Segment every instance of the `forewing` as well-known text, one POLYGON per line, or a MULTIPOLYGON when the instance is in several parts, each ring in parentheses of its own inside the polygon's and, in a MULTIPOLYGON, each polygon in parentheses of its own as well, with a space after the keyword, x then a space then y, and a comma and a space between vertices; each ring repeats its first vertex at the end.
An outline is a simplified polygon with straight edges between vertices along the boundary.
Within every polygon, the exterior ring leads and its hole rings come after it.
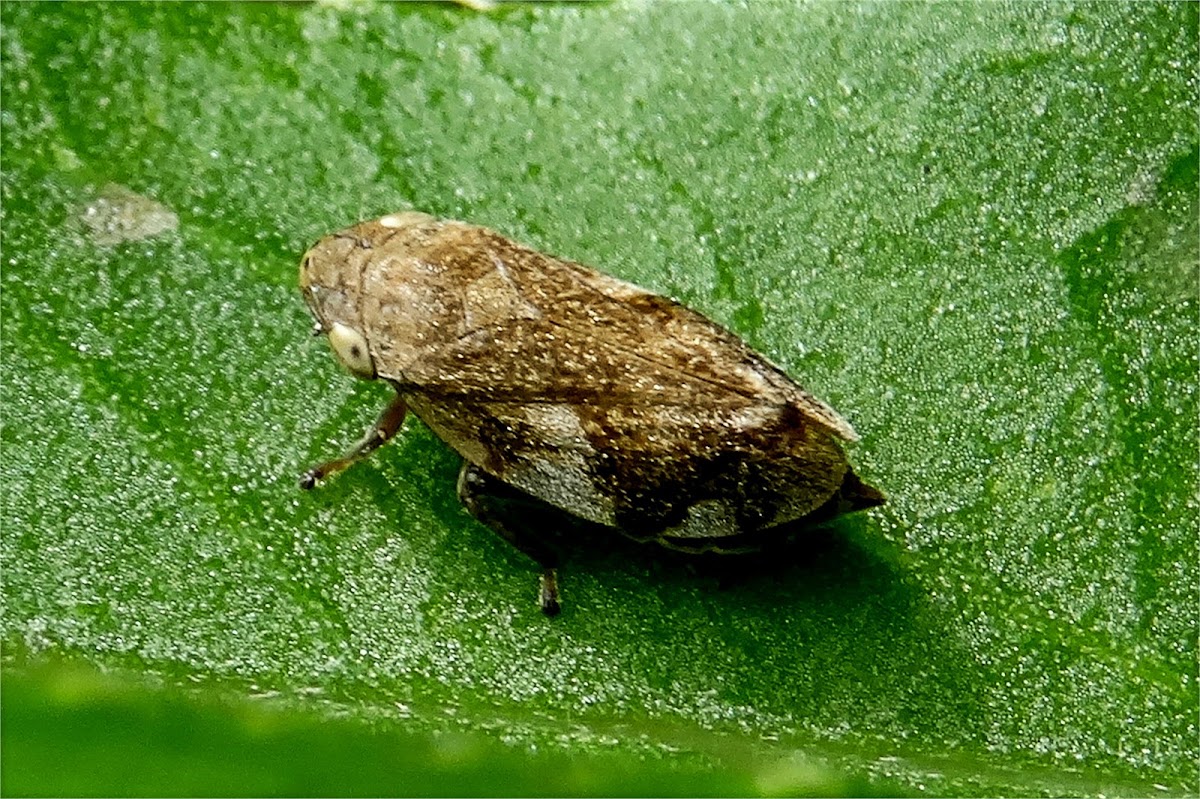
POLYGON ((440 302, 455 309, 456 333, 431 343, 397 378, 414 411, 467 459, 509 483, 584 518, 652 535, 668 530, 678 537, 719 536, 781 523, 810 512, 838 490, 846 461, 834 438, 853 438, 853 431, 833 410, 813 399, 731 333, 673 301, 575 264, 539 254, 480 228, 470 228, 470 246, 463 246, 461 229, 452 251, 442 257, 436 250, 423 254, 435 264, 453 264, 455 279, 444 281, 440 302), (689 518, 700 507, 705 519, 689 518))
POLYGON ((857 439, 851 426, 833 410, 804 391, 732 333, 676 302, 574 263, 552 258, 515 244, 485 229, 478 229, 481 240, 474 249, 474 262, 459 269, 471 278, 458 287, 462 321, 456 337, 431 349, 405 369, 405 379, 433 394, 480 393, 499 399, 552 402, 595 401, 633 405, 698 405, 711 408, 791 407, 808 421, 847 441, 857 439))

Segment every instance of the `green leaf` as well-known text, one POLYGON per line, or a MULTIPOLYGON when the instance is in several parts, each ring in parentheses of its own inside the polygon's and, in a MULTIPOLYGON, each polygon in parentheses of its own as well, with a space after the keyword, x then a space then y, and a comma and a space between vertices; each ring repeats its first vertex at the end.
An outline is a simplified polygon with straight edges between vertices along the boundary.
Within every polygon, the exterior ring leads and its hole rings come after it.
POLYGON ((2 60, 3 412, 0 476, 3 486, 4 793, 42 794, 549 794, 838 793, 1191 795, 1197 785, 1198 465, 1197 5, 1191 4, 695 4, 469 8, 410 4, 3 4, 2 60), (890 504, 813 533, 787 562, 724 585, 685 560, 631 545, 582 549, 562 570, 565 613, 550 621, 535 611, 533 565, 464 513, 455 499, 456 457, 415 420, 377 456, 310 495, 294 486, 301 470, 350 443, 386 401, 386 388, 353 383, 314 338, 295 286, 298 257, 315 238, 358 220, 410 207, 475 222, 678 298, 731 327, 851 419, 862 436, 850 459, 890 504))

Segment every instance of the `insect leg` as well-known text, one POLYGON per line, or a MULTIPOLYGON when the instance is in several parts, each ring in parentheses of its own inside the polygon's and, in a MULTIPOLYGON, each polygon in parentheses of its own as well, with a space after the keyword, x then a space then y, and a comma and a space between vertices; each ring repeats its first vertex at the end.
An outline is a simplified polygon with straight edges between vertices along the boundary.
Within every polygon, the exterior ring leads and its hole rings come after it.
POLYGON ((311 489, 320 481, 331 475, 339 472, 364 459, 395 435, 403 422, 406 414, 406 404, 398 393, 359 441, 341 457, 319 464, 306 471, 299 480, 302 489, 311 489))
POLYGON ((557 554, 536 536, 521 531, 498 513, 490 499, 495 498, 510 498, 519 501, 533 499, 529 496, 490 475, 473 464, 465 462, 460 472, 457 487, 458 495, 465 508, 478 520, 506 539, 517 549, 531 558, 542 567, 539 595, 541 611, 548 616, 556 616, 561 610, 558 593, 557 576, 557 554))

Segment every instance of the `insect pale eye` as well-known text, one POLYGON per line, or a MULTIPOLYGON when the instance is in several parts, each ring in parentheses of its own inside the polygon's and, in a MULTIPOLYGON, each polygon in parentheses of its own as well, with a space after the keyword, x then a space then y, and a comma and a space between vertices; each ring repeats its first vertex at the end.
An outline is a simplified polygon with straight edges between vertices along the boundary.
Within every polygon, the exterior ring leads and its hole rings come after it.
POLYGON ((376 373, 366 340, 362 334, 350 327, 340 323, 333 323, 329 328, 328 339, 336 356, 343 365, 356 376, 366 379, 373 379, 376 373))

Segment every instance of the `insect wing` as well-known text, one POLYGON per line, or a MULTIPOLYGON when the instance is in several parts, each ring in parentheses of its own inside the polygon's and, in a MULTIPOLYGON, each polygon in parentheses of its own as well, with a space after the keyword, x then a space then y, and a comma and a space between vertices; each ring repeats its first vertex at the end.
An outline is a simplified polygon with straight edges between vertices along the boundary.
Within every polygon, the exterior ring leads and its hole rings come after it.
POLYGON ((473 250, 472 263, 457 267, 474 278, 459 290, 462 324, 457 336, 427 349, 418 360, 405 365, 405 379, 439 395, 484 393, 497 399, 560 402, 601 400, 633 405, 763 406, 791 410, 807 424, 822 427, 843 441, 858 439, 850 425, 835 411, 806 392, 730 332, 679 303, 577 264, 539 254, 483 229, 473 229, 485 239, 473 250))
POLYGON ((465 323, 459 337, 432 349, 405 368, 405 380, 417 395, 412 409, 465 457, 496 476, 587 519, 630 528, 677 524, 697 497, 723 497, 733 504, 720 510, 727 519, 695 529, 718 530, 779 522, 807 513, 837 491, 845 470, 845 458, 833 439, 854 433, 833 411, 812 399, 731 333, 675 302, 585 268, 522 249, 518 258, 509 258, 502 248, 516 246, 504 239, 489 255, 497 265, 462 290, 465 323))

